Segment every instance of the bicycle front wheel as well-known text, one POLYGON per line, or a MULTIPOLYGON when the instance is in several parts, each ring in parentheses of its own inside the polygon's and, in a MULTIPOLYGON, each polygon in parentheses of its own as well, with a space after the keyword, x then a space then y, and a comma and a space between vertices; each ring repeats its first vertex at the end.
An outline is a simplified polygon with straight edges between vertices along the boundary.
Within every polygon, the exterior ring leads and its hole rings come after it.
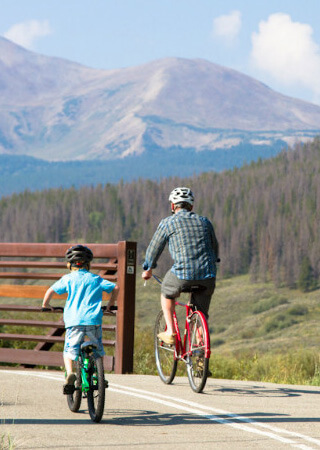
POLYGON ((194 392, 199 393, 204 389, 208 375, 209 359, 206 355, 210 349, 210 345, 208 329, 206 325, 205 318, 200 312, 196 311, 192 315, 190 319, 186 345, 187 361, 187 372, 190 386, 194 392))
POLYGON ((91 355, 90 360, 91 358, 90 366, 91 364, 91 369, 89 378, 90 386, 87 396, 88 403, 88 407, 91 420, 95 422, 100 422, 102 418, 104 410, 105 402, 105 382, 103 362, 103 358, 100 357, 96 359, 91 355))
POLYGON ((77 412, 79 410, 81 403, 82 395, 82 391, 81 370, 81 364, 80 360, 79 360, 75 362, 76 368, 76 377, 75 388, 76 388, 73 394, 68 394, 67 397, 67 401, 69 409, 73 412, 77 412))
POLYGON ((166 323, 162 311, 160 311, 157 317, 155 325, 154 334, 154 338, 155 356, 158 373, 162 381, 166 384, 171 384, 175 376, 177 368, 177 361, 175 358, 175 346, 166 344, 157 337, 158 334, 166 330, 166 323))

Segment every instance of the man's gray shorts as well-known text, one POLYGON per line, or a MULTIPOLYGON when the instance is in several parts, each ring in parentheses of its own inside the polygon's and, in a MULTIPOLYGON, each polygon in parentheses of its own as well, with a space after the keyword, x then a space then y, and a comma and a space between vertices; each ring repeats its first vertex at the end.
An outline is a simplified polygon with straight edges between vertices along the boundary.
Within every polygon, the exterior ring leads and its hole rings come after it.
POLYGON ((195 285, 199 285, 204 287, 204 289, 197 292, 192 293, 192 303, 198 310, 202 312, 208 317, 208 313, 212 295, 213 295, 215 288, 215 278, 209 278, 201 280, 183 280, 178 278, 170 269, 166 274, 163 280, 161 287, 161 292, 163 296, 170 299, 174 299, 180 296, 180 294, 184 288, 195 285))

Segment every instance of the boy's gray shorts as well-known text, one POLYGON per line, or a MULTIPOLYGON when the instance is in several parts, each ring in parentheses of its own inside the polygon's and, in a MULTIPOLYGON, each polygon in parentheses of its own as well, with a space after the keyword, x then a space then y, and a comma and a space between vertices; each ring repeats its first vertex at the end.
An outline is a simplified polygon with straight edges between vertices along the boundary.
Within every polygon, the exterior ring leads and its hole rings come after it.
POLYGON ((89 340, 96 344, 98 348, 94 349, 94 353, 95 357, 101 357, 105 355, 102 342, 102 329, 101 325, 89 325, 85 326, 77 326, 69 327, 66 329, 64 350, 63 355, 73 360, 77 360, 80 353, 80 348, 85 339, 85 336, 87 336, 89 340))
POLYGON ((192 303, 198 310, 202 312, 208 317, 208 313, 212 295, 213 295, 215 288, 215 278, 209 278, 201 280, 183 280, 178 278, 170 269, 166 274, 163 280, 161 287, 161 294, 165 297, 170 299, 174 299, 180 296, 181 291, 186 287, 196 285, 204 286, 204 290, 201 290, 192 294, 192 303))

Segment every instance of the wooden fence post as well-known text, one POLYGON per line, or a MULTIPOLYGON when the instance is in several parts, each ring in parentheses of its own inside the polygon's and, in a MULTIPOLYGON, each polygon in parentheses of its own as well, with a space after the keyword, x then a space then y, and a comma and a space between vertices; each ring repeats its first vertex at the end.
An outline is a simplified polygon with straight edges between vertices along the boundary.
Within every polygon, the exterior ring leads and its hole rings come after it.
POLYGON ((133 372, 134 331, 135 315, 135 295, 136 273, 136 242, 120 241, 118 244, 118 279, 117 283, 119 287, 119 294, 117 302, 118 307, 117 316, 116 356, 115 361, 115 373, 121 374, 133 372))

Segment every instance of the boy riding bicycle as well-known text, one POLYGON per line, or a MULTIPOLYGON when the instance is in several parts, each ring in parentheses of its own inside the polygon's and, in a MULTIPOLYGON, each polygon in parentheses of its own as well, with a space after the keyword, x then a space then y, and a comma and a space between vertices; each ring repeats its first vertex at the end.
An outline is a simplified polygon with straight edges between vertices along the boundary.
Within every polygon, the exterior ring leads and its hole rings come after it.
POLYGON ((108 281, 97 275, 90 272, 90 263, 93 258, 92 252, 89 248, 82 245, 77 245, 68 249, 65 255, 70 273, 65 275, 52 285, 46 292, 43 301, 42 308, 50 308, 50 301, 54 293, 61 294, 67 293, 68 295, 64 309, 64 319, 66 330, 64 350, 63 355, 66 372, 66 385, 73 385, 76 379, 76 375, 73 371, 73 361, 77 360, 80 352, 80 347, 86 335, 97 347, 95 354, 96 357, 101 357, 105 354, 102 343, 102 319, 103 313, 101 309, 102 297, 102 292, 113 293, 107 305, 107 311, 114 305, 118 291, 118 287, 113 283, 108 281))

